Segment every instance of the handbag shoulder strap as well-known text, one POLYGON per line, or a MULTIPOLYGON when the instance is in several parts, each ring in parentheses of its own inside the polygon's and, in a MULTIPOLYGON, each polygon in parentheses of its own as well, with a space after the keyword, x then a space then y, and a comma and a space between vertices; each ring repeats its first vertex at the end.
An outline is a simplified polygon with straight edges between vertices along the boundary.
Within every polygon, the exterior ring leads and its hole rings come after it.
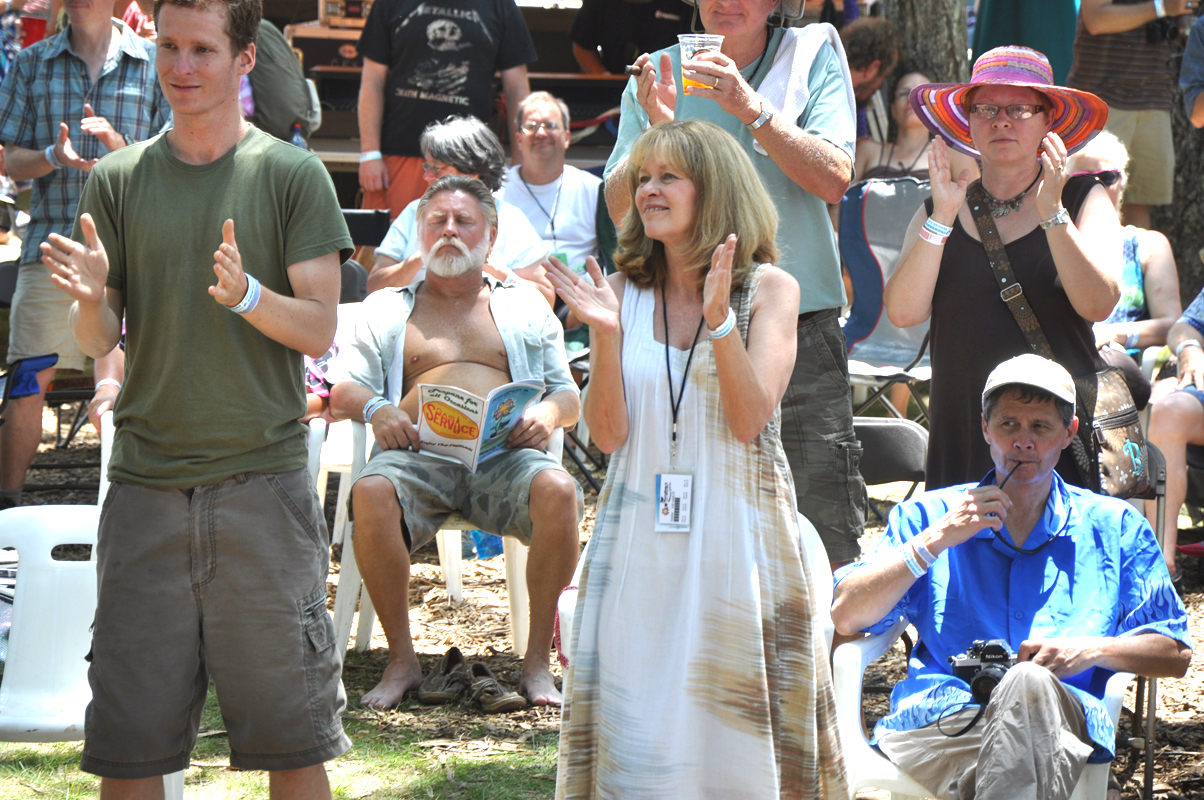
POLYGON ((1053 361, 1053 351, 1016 277, 996 227, 980 180, 976 180, 969 188, 967 194, 971 211, 985 251, 997 282, 1001 288, 1000 295, 1019 326, 1033 352, 1053 361))

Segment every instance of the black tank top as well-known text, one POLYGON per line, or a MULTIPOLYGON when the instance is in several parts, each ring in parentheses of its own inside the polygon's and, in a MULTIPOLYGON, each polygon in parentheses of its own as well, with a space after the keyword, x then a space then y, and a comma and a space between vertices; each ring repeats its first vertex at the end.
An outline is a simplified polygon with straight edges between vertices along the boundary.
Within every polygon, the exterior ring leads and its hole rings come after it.
MULTIPOLYGON (((1005 360, 1032 350, 1003 300, 984 248, 961 227, 959 218, 946 244, 933 297, 930 337, 931 366, 930 425, 926 487, 932 489, 980 480, 993 465, 981 428, 981 391, 991 370, 1005 360)), ((1096 349, 1091 324, 1076 312, 1057 279, 1057 272, 1044 230, 1039 227, 1005 246, 1012 267, 1053 350, 1055 359, 1075 377, 1104 369, 1096 349)), ((1069 179, 1063 191, 1063 204, 1076 221, 1084 201, 1097 181, 1092 175, 1069 179)), ((1068 447, 1056 469, 1069 483, 1084 485, 1068 447)), ((930 215, 933 207, 931 198, 925 204, 930 215)))

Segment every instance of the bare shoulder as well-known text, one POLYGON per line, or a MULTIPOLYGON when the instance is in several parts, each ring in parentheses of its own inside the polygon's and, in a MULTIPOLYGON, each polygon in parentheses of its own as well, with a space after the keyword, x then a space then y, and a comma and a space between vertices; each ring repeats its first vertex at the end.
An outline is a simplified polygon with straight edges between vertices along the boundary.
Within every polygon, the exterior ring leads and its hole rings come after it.
POLYGON ((626 276, 620 272, 615 272, 605 277, 615 295, 621 304, 623 300, 626 283, 626 276))
POLYGON ((1171 246, 1167 237, 1161 231, 1146 229, 1141 229, 1138 235, 1140 246, 1143 252, 1151 254, 1163 254, 1171 252, 1171 246))
POLYGON ((800 288, 796 279, 780 268, 773 265, 766 265, 754 300, 753 315, 764 309, 785 310, 793 315, 797 315, 800 297, 800 288))

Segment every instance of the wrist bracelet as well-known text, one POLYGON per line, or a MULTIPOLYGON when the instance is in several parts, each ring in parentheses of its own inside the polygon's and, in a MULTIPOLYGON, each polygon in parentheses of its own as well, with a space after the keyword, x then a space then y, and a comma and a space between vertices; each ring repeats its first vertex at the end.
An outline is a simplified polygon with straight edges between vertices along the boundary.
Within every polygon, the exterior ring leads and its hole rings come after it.
POLYGON ((362 163, 374 160, 380 160, 383 158, 382 153, 378 150, 371 151, 363 152, 359 155, 359 162, 362 163))
POLYGON ((924 566, 929 567, 936 562, 938 556, 934 556, 922 542, 917 537, 909 541, 920 560, 927 562, 924 566))
POLYGON ((1188 346, 1192 346, 1204 349, 1204 345, 1198 339, 1188 339, 1181 342, 1175 349, 1175 354, 1178 359, 1182 350, 1188 346))
POLYGON ((734 310, 729 307, 728 315, 718 328, 709 331, 711 339, 718 339, 727 335, 735 328, 737 319, 734 310))
POLYGON ((1039 223, 1041 228, 1046 230, 1059 225, 1070 223, 1070 216, 1067 209, 1063 208, 1055 215, 1047 220, 1043 220, 1039 223))
POLYGON ((921 567, 916 557, 908 543, 905 543, 898 548, 906 565, 915 578, 920 578, 926 573, 926 569, 921 567))
POLYGON ((60 169, 64 167, 64 165, 57 157, 54 151, 54 146, 53 144, 44 149, 44 156, 51 166, 56 169, 60 169))
POLYGON ((925 222, 924 228, 939 236, 947 237, 953 232, 953 227, 942 224, 929 217, 925 222))
POLYGON ((369 423, 373 414, 382 407, 388 404, 388 400, 380 396, 375 396, 368 400, 363 409, 362 415, 364 423, 369 423))
POLYGON ((1163 18, 1167 15, 1164 6, 1164 0, 1153 0, 1154 10, 1157 18, 1163 18))
POLYGON ((1132 332, 1127 335, 1125 343, 1125 349, 1130 350, 1137 349, 1140 336, 1140 334, 1136 332, 1132 332))
POLYGON ((934 233, 926 227, 922 227, 919 233, 920 238, 936 246, 943 246, 946 242, 948 238, 948 235, 941 235, 934 233))
POLYGON ((258 303, 261 295, 261 286, 259 281, 249 274, 246 275, 248 286, 246 293, 240 302, 234 306, 229 307, 231 311, 243 315, 247 314, 254 310, 258 303))
POLYGON ((115 379, 105 378, 95 382, 94 387, 94 391, 104 386, 113 386, 119 390, 121 389, 122 384, 115 379))

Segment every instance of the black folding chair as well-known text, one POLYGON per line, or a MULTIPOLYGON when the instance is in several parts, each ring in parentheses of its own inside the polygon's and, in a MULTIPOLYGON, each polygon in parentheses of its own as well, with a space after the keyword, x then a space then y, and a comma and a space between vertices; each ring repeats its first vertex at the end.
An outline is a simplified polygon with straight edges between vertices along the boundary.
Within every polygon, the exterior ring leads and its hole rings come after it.
MULTIPOLYGON (((864 451, 858 466, 860 473, 868 486, 905 481, 910 481, 914 484, 904 499, 909 499, 925 476, 926 456, 929 435, 927 430, 912 420, 895 418, 853 417, 854 429, 864 451)), ((885 522, 885 517, 871 499, 869 505, 876 515, 885 522)))

